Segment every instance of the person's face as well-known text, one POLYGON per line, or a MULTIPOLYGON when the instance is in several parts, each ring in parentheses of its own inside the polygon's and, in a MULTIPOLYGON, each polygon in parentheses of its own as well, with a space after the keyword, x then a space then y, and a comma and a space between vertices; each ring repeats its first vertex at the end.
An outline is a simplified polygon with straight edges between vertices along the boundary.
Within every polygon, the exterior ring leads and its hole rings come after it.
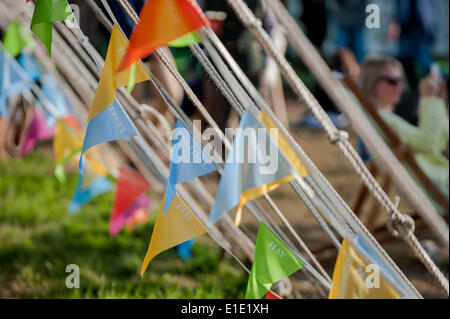
POLYGON ((382 108, 391 109, 400 102, 404 89, 404 82, 401 70, 397 67, 393 65, 386 66, 381 74, 377 80, 374 89, 374 96, 376 100, 378 107, 382 108))

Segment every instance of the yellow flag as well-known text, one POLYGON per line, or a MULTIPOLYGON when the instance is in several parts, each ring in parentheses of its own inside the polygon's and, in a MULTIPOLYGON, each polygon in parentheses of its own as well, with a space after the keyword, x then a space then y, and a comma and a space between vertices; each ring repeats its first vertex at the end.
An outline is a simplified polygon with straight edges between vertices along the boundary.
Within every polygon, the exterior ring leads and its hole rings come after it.
POLYGON ((348 241, 344 239, 337 258, 332 280, 332 287, 329 295, 329 299, 396 299, 401 296, 380 276, 377 278, 368 278, 368 276, 380 275, 372 270, 368 274, 368 264, 351 246, 348 241), (371 285, 369 286, 367 281, 370 281, 371 285))
MULTIPOLYGON (((309 176, 309 173, 304 165, 295 153, 289 144, 279 132, 277 129, 277 135, 278 143, 280 148, 283 152, 288 160, 293 166, 297 171, 301 177, 309 176)), ((277 128, 270 118, 265 112, 261 111, 258 117, 261 121, 269 130, 270 134, 273 134, 271 128, 277 128)))
POLYGON ((199 236, 207 232, 206 228, 201 222, 189 209, 180 198, 176 195, 171 204, 163 216, 162 211, 164 204, 164 199, 160 208, 147 252, 142 265, 141 272, 141 276, 143 276, 148 265, 153 258, 160 253, 181 243, 199 236))
MULTIPOLYGON (((111 35, 105 62, 95 95, 88 116, 88 121, 100 113, 114 102, 115 98, 115 90, 121 87, 128 85, 130 77, 130 68, 118 73, 115 73, 128 46, 128 41, 118 26, 114 25, 111 35)), ((142 63, 138 61, 135 73, 135 83, 146 81, 150 79, 144 68, 142 63)))
MULTIPOLYGON (((83 133, 78 123, 74 118, 69 116, 70 117, 58 119, 55 126, 55 132, 53 148, 55 157, 55 162, 58 162, 66 157, 74 150, 81 149, 83 142, 83 133)), ((105 176, 108 174, 108 170, 104 166, 99 160, 100 159, 104 160, 105 157, 96 149, 92 149, 85 154, 89 161, 89 171, 93 173, 92 175, 100 175, 105 176)), ((78 159, 74 157, 70 160, 73 166, 78 166, 78 159)), ((107 163, 111 164, 110 159, 107 163)))

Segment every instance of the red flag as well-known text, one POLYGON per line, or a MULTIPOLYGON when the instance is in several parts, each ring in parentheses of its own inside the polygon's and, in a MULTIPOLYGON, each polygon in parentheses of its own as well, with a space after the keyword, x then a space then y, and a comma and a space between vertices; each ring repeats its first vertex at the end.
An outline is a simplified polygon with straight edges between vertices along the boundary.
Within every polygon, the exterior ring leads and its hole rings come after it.
MULTIPOLYGON (((134 170, 126 166, 122 166, 120 169, 120 173, 117 182, 117 188, 113 211, 111 216, 110 225, 110 232, 115 233, 117 232, 112 230, 113 221, 117 220, 120 216, 129 210, 132 205, 137 203, 137 201, 150 186, 146 179, 134 170)), ((141 204, 138 208, 145 206, 141 204)))
POLYGON ((118 69, 117 73, 131 66, 134 62, 151 54, 158 48, 191 32, 197 30, 203 26, 210 27, 210 23, 195 0, 152 0, 146 2, 140 15, 140 19, 131 36, 129 45, 118 69))
POLYGON ((266 299, 284 299, 282 298, 281 297, 270 290, 269 290, 266 295, 265 298, 266 299))

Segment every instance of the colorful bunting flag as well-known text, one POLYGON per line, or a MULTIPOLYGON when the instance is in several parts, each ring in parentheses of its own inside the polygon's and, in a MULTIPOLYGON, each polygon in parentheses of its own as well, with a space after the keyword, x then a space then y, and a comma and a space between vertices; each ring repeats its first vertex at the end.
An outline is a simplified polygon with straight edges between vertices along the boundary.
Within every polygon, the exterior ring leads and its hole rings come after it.
POLYGON ((30 28, 33 33, 40 39, 47 48, 50 56, 51 56, 52 37, 52 23, 54 22, 66 20, 73 20, 74 18, 71 9, 66 0, 36 0, 35 7, 32 19, 30 28))
POLYGON ((263 223, 260 223, 257 236, 253 263, 249 280, 245 297, 247 299, 260 299, 264 297, 270 289, 273 283, 277 282, 286 277, 289 276, 303 267, 302 263, 298 259, 292 251, 263 223))
POLYGON ((193 44, 197 44, 202 42, 202 40, 200 36, 197 31, 196 31, 189 33, 169 43, 168 46, 172 47, 177 48, 187 47, 193 44))
POLYGON ((232 152, 228 154, 224 171, 217 190, 215 202, 212 208, 208 222, 210 225, 220 219, 223 215, 234 207, 238 206, 238 211, 236 215, 236 225, 240 224, 242 208, 245 203, 258 197, 293 179, 292 171, 288 162, 279 151, 277 143, 267 133, 267 129, 259 124, 250 111, 246 111, 243 115, 233 144, 232 152), (269 160, 269 164, 272 163, 277 167, 272 167, 270 172, 267 166, 267 163, 263 163, 260 159, 263 150, 269 160))
POLYGON ((26 131, 24 141, 19 152, 19 157, 22 157, 28 153, 35 145, 39 141, 40 141, 52 138, 54 135, 54 130, 48 127, 45 117, 44 112, 40 107, 34 107, 33 112, 33 116, 31 122, 26 131))
POLYGON ((23 52, 22 52, 17 59, 17 60, 19 64, 32 80, 36 82, 40 80, 41 77, 44 73, 42 69, 38 63, 33 56, 27 53, 23 52))
POLYGON ((125 224, 128 218, 132 216, 138 209, 147 207, 150 203, 147 197, 143 195, 150 185, 144 177, 134 170, 126 166, 122 166, 120 169, 119 176, 117 180, 117 188, 113 211, 111 215, 109 231, 110 235, 113 236, 117 234, 125 224))
POLYGON ((69 206, 68 210, 70 213, 74 213, 80 210, 83 206, 89 202, 94 198, 111 190, 113 186, 112 182, 107 178, 103 176, 99 176, 95 177, 89 182, 87 187, 84 187, 84 178, 81 176, 79 176, 75 191, 69 206))
POLYGON ((333 274, 332 283, 332 287, 329 295, 329 299, 396 299, 400 297, 399 293, 395 290, 381 277, 381 269, 376 273, 368 273, 368 264, 349 243, 345 238, 340 249, 337 259, 333 274), (372 279, 379 282, 375 285, 372 279), (372 276, 376 276, 380 275, 378 278, 372 276))
MULTIPOLYGON (((121 57, 125 52, 128 42, 125 36, 118 26, 114 25, 111 35, 105 62, 93 101, 89 111, 88 120, 89 121, 99 114, 113 103, 115 99, 115 90, 128 84, 130 79, 130 69, 115 74, 115 71, 119 65, 121 57)), ((136 67, 134 83, 139 83, 150 79, 141 62, 139 62, 136 67)))
MULTIPOLYGON (((81 127, 76 118, 72 115, 68 115, 67 117, 58 119, 55 126, 55 134, 53 147, 55 156, 55 162, 58 163, 82 147, 83 139, 83 135, 81 127)), ((103 163, 100 162, 100 159, 107 160, 108 158, 100 154, 94 149, 87 152, 86 156, 89 160, 89 169, 92 170, 95 175, 106 176, 108 172, 103 163)))
POLYGON ((6 50, 0 49, 0 116, 6 117, 8 116, 7 103, 8 98, 18 95, 29 89, 33 86, 33 80, 27 75, 14 58, 12 58, 6 50))
POLYGON ((195 178, 205 175, 218 169, 217 165, 213 161, 200 145, 197 140, 194 139, 191 133, 182 122, 178 119, 174 133, 174 138, 171 158, 169 178, 167 183, 163 211, 163 215, 165 214, 176 194, 175 186, 195 178))
MULTIPOLYGON (((41 77, 41 91, 42 95, 39 98, 39 103, 44 104, 44 98, 53 104, 51 105, 56 109, 58 113, 58 117, 65 117, 73 113, 72 107, 69 101, 63 92, 62 89, 55 78, 50 74, 46 74, 41 77)), ((56 122, 56 117, 46 110, 46 114, 47 122, 50 127, 54 127, 56 122)))
POLYGON ((146 2, 140 14, 140 20, 138 24, 131 35, 130 42, 125 55, 117 71, 118 72, 124 70, 140 59, 149 55, 160 47, 168 44, 172 41, 179 39, 180 37, 197 30, 203 26, 210 27, 210 23, 195 0, 154 0, 146 2))
POLYGON ((151 203, 151 199, 146 196, 147 195, 142 194, 128 207, 123 211, 119 214, 110 220, 109 231, 110 236, 116 236, 124 226, 131 230, 138 224, 146 221, 148 217, 145 210, 151 203), (139 214, 143 212, 146 218, 141 218, 139 214))
POLYGON ((15 57, 21 53, 23 49, 28 48, 32 48, 35 44, 33 38, 21 24, 17 20, 12 20, 9 25, 3 39, 3 46, 9 53, 13 57, 15 57))
POLYGON ((191 239, 177 246, 177 252, 182 259, 187 260, 191 259, 192 257, 192 248, 195 241, 195 239, 191 239))
POLYGON ((139 135, 137 129, 134 125, 117 100, 115 100, 112 104, 89 121, 84 139, 82 151, 79 162, 79 167, 82 174, 83 174, 83 154, 91 148, 99 144, 120 139, 133 137, 139 135))
POLYGON ((265 298, 266 299, 284 299, 282 298, 281 297, 270 290, 269 290, 266 295, 265 298))
POLYGON ((276 132, 276 135, 272 135, 273 138, 278 141, 279 148, 282 150, 287 159, 296 170, 301 177, 305 177, 309 175, 308 171, 289 144, 279 132, 276 126, 265 112, 261 111, 258 116, 261 121, 268 129, 270 133, 276 132), (270 130, 275 129, 277 130, 270 130))
POLYGON ((143 276, 148 265, 153 258, 160 253, 168 249, 176 246, 186 241, 197 237, 207 232, 206 228, 202 223, 190 210, 178 196, 175 196, 169 208, 163 217, 162 212, 163 202, 159 211, 148 249, 141 268, 141 276, 143 276))

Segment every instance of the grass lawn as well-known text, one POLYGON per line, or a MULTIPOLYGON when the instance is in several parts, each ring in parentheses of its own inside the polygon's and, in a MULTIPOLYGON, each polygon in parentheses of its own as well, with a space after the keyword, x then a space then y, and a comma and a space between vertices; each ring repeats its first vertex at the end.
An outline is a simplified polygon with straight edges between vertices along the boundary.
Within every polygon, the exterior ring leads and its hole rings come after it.
POLYGON ((147 248, 160 198, 153 198, 150 223, 138 226, 132 233, 125 229, 112 239, 108 234, 108 224, 114 198, 112 192, 99 196, 73 216, 66 211, 77 180, 77 174, 68 174, 66 184, 60 184, 53 175, 54 163, 50 156, 35 153, 24 158, 0 162, 0 298, 244 298, 248 276, 233 259, 222 259, 220 248, 205 235, 196 241, 193 250, 193 259, 186 261, 182 260, 174 249, 165 252, 153 259, 143 279, 139 274, 141 264, 147 248), (77 264, 80 268, 80 289, 67 289, 65 283, 67 274, 65 270, 68 264, 77 264))

